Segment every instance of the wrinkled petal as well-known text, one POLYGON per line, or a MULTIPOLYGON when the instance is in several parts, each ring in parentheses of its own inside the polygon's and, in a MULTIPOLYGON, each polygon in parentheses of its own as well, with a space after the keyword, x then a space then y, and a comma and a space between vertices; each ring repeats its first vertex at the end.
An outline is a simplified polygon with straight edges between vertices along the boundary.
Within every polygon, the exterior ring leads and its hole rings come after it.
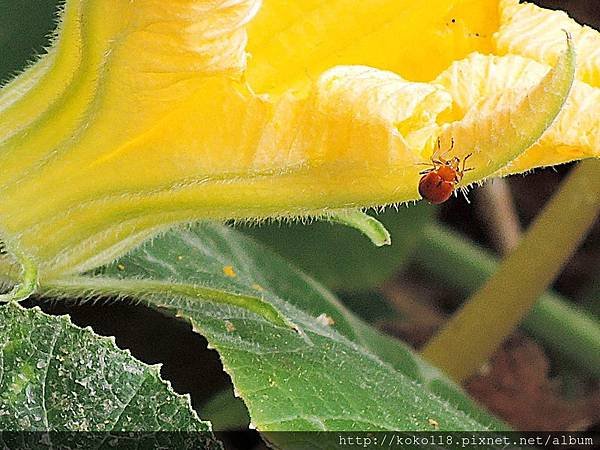
POLYGON ((499 29, 493 36, 496 53, 500 55, 509 54, 521 55, 546 64, 553 65, 563 48, 564 36, 564 31, 568 32, 572 37, 579 59, 576 75, 578 79, 594 87, 600 87, 600 33, 592 28, 578 24, 563 11, 554 11, 538 7, 530 3, 519 4, 519 0, 500 0, 501 22, 499 29))
MULTIPOLYGON (((513 96, 517 97, 530 90, 549 69, 546 65, 520 56, 510 55, 502 57, 490 55, 473 54, 468 58, 455 63, 435 80, 453 95, 453 116, 457 118, 472 113, 480 114, 489 100, 495 93, 502 92, 504 96, 513 96)), ((500 171, 504 174, 522 172, 539 166, 559 164, 577 159, 600 156, 600 90, 580 81, 575 81, 566 103, 555 122, 544 134, 541 140, 500 171)), ((508 137, 500 136, 503 140, 508 137)))

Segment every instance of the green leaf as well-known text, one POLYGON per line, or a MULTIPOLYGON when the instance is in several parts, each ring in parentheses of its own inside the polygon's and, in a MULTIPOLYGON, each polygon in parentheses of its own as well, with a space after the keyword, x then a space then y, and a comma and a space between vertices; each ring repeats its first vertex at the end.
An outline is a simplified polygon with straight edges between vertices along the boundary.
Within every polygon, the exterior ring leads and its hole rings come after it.
POLYGON ((172 231, 150 242, 93 276, 65 279, 45 288, 64 295, 119 294, 133 296, 154 307, 189 321, 194 330, 206 337, 211 347, 219 352, 225 369, 231 377, 237 394, 242 397, 248 407, 253 425, 261 431, 292 430, 432 430, 430 418, 439 423, 440 430, 485 430, 494 422, 479 411, 434 369, 424 363, 404 346, 378 335, 344 309, 332 294, 284 261, 233 230, 222 226, 205 224, 184 230, 172 231), (257 311, 251 301, 243 308, 241 303, 224 302, 219 293, 267 302, 296 325, 297 329, 277 323, 257 311), (438 396, 431 385, 442 384, 452 395, 438 396), (202 287, 201 291, 181 290, 181 285, 202 287))
POLYGON ((324 222, 313 223, 308 225, 296 224, 279 224, 242 227, 243 231, 261 241, 281 255, 293 261, 303 269, 331 289, 347 291, 366 290, 378 286, 400 269, 414 251, 423 228, 431 221, 435 209, 426 204, 421 204, 408 208, 403 208, 398 211, 392 209, 375 216, 390 232, 393 245, 378 248, 354 230, 324 222))
MULTIPOLYGON (((210 431, 210 423, 200 421, 190 405, 189 398, 175 393, 160 377, 158 367, 147 365, 135 359, 127 352, 116 347, 113 339, 98 336, 88 329, 78 328, 65 317, 54 317, 45 314, 38 309, 24 309, 13 302, 0 307, 0 321, 2 328, 0 335, 0 431, 87 431, 116 433, 126 431, 210 431)), ((204 433, 193 437, 197 445, 200 440, 210 448, 220 448, 210 434, 204 433)), ((76 437, 75 433, 50 434, 51 439, 64 439, 76 437)), ((81 439, 91 438, 89 434, 79 433, 81 439)), ((97 439, 107 438, 101 432, 97 439)))

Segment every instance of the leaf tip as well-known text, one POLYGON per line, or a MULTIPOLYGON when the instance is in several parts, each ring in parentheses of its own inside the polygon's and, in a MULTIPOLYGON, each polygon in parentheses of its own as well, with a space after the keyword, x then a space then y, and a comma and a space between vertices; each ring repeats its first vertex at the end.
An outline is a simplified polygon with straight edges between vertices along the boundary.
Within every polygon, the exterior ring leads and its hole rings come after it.
POLYGON ((327 218, 330 222, 337 223, 356 229, 369 238, 374 245, 378 247, 389 245, 391 245, 391 236, 389 232, 381 222, 364 212, 357 209, 350 209, 348 210, 342 210, 329 215, 327 218))

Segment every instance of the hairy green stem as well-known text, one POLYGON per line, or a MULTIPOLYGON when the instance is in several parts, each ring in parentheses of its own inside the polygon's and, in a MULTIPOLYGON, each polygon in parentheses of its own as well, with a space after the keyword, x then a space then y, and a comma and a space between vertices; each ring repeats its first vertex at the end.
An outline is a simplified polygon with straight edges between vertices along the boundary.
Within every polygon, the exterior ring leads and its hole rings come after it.
MULTIPOLYGON (((504 261, 496 272, 472 298, 467 301, 439 333, 428 343, 423 352, 423 356, 445 371, 454 379, 460 381, 473 374, 532 309, 536 301, 560 271, 597 217, 600 207, 600 160, 589 160, 580 164, 570 175, 567 180, 527 232, 518 247, 504 261)), ((593 326, 587 327, 580 342, 594 344, 596 338, 593 326)), ((537 309, 537 315, 555 323, 556 313, 549 314, 547 308, 537 309)), ((545 338, 552 334, 545 330, 545 338)), ((571 348, 571 353, 580 350, 571 348)), ((538 330, 545 327, 533 327, 538 330)))

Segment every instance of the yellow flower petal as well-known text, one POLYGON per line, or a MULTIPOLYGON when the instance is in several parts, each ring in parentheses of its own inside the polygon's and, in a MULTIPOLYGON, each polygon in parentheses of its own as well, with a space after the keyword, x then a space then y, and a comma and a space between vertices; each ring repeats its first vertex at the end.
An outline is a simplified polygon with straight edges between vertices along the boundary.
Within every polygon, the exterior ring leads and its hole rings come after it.
MULTIPOLYGON (((553 165, 584 158, 600 156, 600 33, 593 29, 579 24, 562 11, 553 11, 541 8, 529 3, 519 4, 518 0, 501 0, 500 5, 502 19, 500 29, 493 35, 497 53, 522 55, 545 64, 554 64, 561 48, 562 37, 565 30, 571 35, 578 54, 577 78, 570 96, 556 123, 544 136, 541 140, 510 166, 502 170, 503 174, 523 172, 535 167, 553 165)), ((539 72, 543 70, 540 66, 531 64, 527 70, 531 73, 539 72)), ((516 81, 515 77, 509 77, 516 81)))
POLYGON ((493 50, 492 33, 499 27, 499 13, 497 0, 432 0, 428 1, 402 0, 297 0, 293 1, 265 0, 256 18, 248 26, 248 50, 251 55, 246 78, 257 92, 281 93, 292 87, 300 90, 313 82, 325 71, 336 65, 365 65, 394 72, 406 79, 414 81, 430 81, 453 61, 462 58, 474 51, 489 52, 493 50))
POLYGON ((475 51, 488 52, 494 49, 493 33, 500 26, 497 2, 468 0, 421 2, 406 0, 265 1, 253 0, 181 0, 95 1, 70 0, 54 54, 7 87, 23 86, 15 95, 1 94, 0 125, 7 124, 0 145, 1 180, 0 234, 15 254, 23 254, 40 267, 40 278, 46 279, 91 268, 109 260, 167 226, 191 220, 328 214, 331 210, 380 205, 418 199, 419 164, 428 160, 439 134, 457 141, 456 156, 473 152, 473 170, 464 182, 481 180, 508 164, 538 137, 559 110, 570 85, 573 59, 568 55, 543 79, 544 71, 531 76, 529 87, 518 92, 508 83, 462 111, 457 94, 461 77, 444 86, 440 72, 454 61, 475 51))
POLYGON ((20 76, 9 83, 0 91, 0 142, 4 141, 34 122, 39 115, 39 111, 46 109, 49 105, 64 93, 73 74, 80 62, 80 53, 81 49, 78 37, 81 31, 79 20, 81 12, 81 6, 79 2, 70 2, 63 12, 63 20, 58 30, 59 35, 49 53, 39 60, 20 76))
POLYGON ((562 49, 564 40, 564 31, 570 32, 579 57, 579 61, 576 73, 577 78, 595 87, 600 87, 600 33, 596 30, 579 24, 572 19, 563 11, 554 11, 538 7, 530 3, 519 4, 519 0, 500 0, 501 26, 494 36, 495 45, 497 54, 516 54, 528 57, 542 63, 553 65, 562 49))
MULTIPOLYGON (((38 179, 6 187, 7 198, 0 206, 11 217, 6 230, 22 233, 21 243, 31 248, 35 245, 39 258, 55 268, 74 264, 72 258, 88 246, 81 238, 82 232, 97 244, 105 235, 112 244, 114 234, 130 235, 137 230, 185 220, 191 214, 198 218, 255 217, 274 215, 315 215, 328 208, 377 203, 382 197, 385 203, 416 197, 421 145, 412 148, 409 143, 422 140, 418 132, 425 130, 427 138, 437 131, 436 114, 450 105, 449 95, 433 85, 407 82, 393 73, 353 66, 333 69, 322 75, 306 98, 283 96, 276 106, 243 93, 235 83, 215 78, 207 80, 202 95, 183 100, 174 111, 141 136, 87 164, 80 162, 77 170, 61 161, 44 169, 47 185, 38 179), (77 188, 57 190, 43 202, 36 202, 58 178, 77 188), (39 247, 40 237, 49 233, 55 238, 39 247), (26 211, 18 209, 19 204, 30 204, 26 211), (220 126, 197 126, 214 122, 220 126)), ((84 145, 72 150, 87 156, 84 145)))
MULTIPOLYGON (((502 57, 489 55, 473 54, 469 58, 455 63, 435 81, 453 95, 453 117, 461 118, 472 111, 480 114, 488 100, 500 91, 504 98, 517 97, 530 90, 549 69, 548 66, 520 56, 512 55, 502 57)), ((553 165, 593 156, 600 156, 600 90, 576 80, 565 105, 554 124, 545 132, 541 140, 501 171, 502 174, 522 172, 538 166, 553 165)), ((504 135, 500 139, 507 140, 508 136, 504 135)))

